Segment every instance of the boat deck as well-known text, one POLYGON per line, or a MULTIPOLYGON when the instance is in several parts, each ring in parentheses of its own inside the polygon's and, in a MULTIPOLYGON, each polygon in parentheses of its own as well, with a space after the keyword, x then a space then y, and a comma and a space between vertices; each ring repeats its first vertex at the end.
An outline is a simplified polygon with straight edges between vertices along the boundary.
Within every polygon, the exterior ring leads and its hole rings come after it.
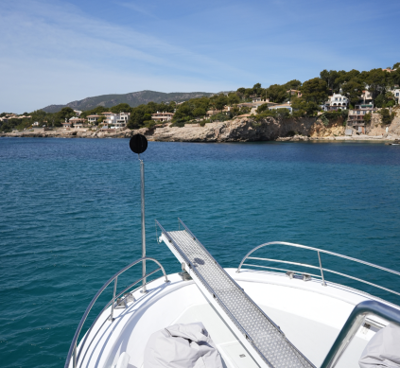
MULTIPOLYGON (((111 323, 108 319, 111 312, 107 309, 94 327, 88 339, 91 343, 87 345, 78 367, 114 367, 121 353, 127 352, 130 357, 128 368, 142 368, 144 350, 151 334, 163 328, 178 323, 202 322, 219 350, 225 367, 230 368, 238 368, 267 367, 265 363, 260 365, 252 356, 245 346, 233 333, 230 327, 216 311, 193 281, 185 281, 177 274, 168 275, 171 282, 166 284, 162 278, 148 284, 148 293, 142 294, 138 289, 134 294, 135 300, 128 303, 127 308, 114 310, 115 321, 111 323)), ((369 298, 368 296, 338 285, 328 283, 327 287, 322 287, 317 280, 304 281, 297 279, 292 279, 282 274, 244 269, 239 275, 232 269, 224 269, 228 274, 250 297, 267 314, 277 323, 288 338, 315 366, 319 367, 355 305, 369 298)), ((362 351, 376 331, 373 324, 368 328, 362 327, 338 363, 337 368, 359 367, 357 363, 362 351)))
POLYGON ((314 366, 286 337, 280 329, 229 275, 225 271, 189 230, 162 233, 168 238, 163 240, 178 253, 178 259, 185 262, 189 268, 189 272, 198 286, 202 288, 206 297, 211 303, 219 306, 218 311, 224 320, 229 319, 233 325, 231 327, 237 337, 251 352, 254 358, 258 360, 256 354, 270 367, 281 368, 291 367, 296 368, 310 368, 314 366))

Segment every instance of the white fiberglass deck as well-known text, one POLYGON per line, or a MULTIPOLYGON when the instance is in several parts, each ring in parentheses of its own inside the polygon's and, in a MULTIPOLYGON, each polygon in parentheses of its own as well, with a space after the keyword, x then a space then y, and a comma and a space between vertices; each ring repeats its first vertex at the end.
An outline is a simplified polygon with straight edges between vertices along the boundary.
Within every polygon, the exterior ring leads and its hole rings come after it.
MULTIPOLYGON (((244 346, 236 337, 226 323, 210 304, 193 281, 183 281, 178 274, 169 275, 170 283, 164 283, 163 279, 157 280, 148 285, 148 294, 142 294, 139 290, 134 293, 136 301, 128 303, 127 309, 116 309, 114 322, 108 322, 109 310, 105 311, 94 327, 88 339, 91 343, 87 348, 83 361, 80 361, 79 367, 89 367, 112 368, 122 352, 127 352, 130 357, 128 368, 143 368, 143 352, 150 335, 156 331, 176 323, 188 323, 201 321, 209 332, 218 349, 227 368, 250 368, 258 366, 244 346)), ((328 283, 327 287, 322 287, 319 282, 313 280, 305 282, 298 279, 292 279, 282 274, 261 271, 245 270, 238 274, 232 269, 226 269, 227 273, 238 283, 262 310, 270 316, 281 328, 287 336, 316 367, 320 366, 336 337, 355 305, 369 297, 352 289, 328 283)), ((374 334, 374 329, 361 328, 338 364, 337 368, 358 368, 357 362, 365 345, 374 334)))
POLYGON ((215 299, 225 315, 236 327, 234 331, 240 340, 240 334, 244 335, 253 350, 252 354, 257 353, 268 366, 278 368, 310 368, 314 366, 295 347, 285 336, 279 328, 249 297, 220 266, 214 258, 210 255, 196 238, 186 230, 164 233, 168 239, 163 239, 168 245, 172 243, 175 249, 191 269, 190 273, 197 283, 201 283, 209 293, 206 297, 215 299))

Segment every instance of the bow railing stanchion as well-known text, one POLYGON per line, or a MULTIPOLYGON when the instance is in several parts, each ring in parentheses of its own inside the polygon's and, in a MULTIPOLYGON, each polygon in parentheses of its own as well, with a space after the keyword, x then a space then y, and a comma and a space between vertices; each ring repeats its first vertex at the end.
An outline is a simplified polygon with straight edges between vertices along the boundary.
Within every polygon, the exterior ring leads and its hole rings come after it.
POLYGON ((113 295, 111 307, 111 311, 110 316, 109 318, 112 323, 113 321, 114 303, 113 301, 115 300, 117 286, 117 282, 118 278, 117 276, 114 281, 113 295))
POLYGON ((326 286, 326 282, 325 282, 323 270, 322 265, 320 252, 318 249, 318 257, 320 270, 321 274, 322 284, 324 286, 326 286))
MULTIPOLYGON (((145 188, 144 165, 144 161, 140 158, 140 154, 146 151, 148 144, 147 140, 145 136, 140 134, 136 134, 132 136, 129 143, 130 148, 134 153, 138 154, 138 158, 140 162, 141 184, 141 215, 142 237, 142 258, 145 259, 146 255, 146 244, 145 221, 145 188)), ((142 274, 143 278, 142 287, 142 292, 145 293, 146 291, 146 262, 147 261, 143 260, 142 267, 142 274)))

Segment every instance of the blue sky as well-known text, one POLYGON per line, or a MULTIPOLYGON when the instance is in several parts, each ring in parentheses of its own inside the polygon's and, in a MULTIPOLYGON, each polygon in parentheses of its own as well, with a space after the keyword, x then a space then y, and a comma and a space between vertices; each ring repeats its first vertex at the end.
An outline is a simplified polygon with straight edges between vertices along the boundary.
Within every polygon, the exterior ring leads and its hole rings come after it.
POLYGON ((303 81, 319 75, 322 69, 349 70, 354 68, 360 70, 391 66, 400 60, 398 21, 400 17, 400 4, 398 0, 381 3, 376 1, 266 0, 262 1, 212 0, 193 1, 171 0, 167 1, 97 0, 65 1, 51 0, 0 0, 0 112, 28 112, 53 104, 62 104, 87 97, 112 93, 127 93, 146 89, 165 92, 198 91, 215 92, 253 86, 256 82, 264 87, 277 83, 281 84, 295 78, 303 81))

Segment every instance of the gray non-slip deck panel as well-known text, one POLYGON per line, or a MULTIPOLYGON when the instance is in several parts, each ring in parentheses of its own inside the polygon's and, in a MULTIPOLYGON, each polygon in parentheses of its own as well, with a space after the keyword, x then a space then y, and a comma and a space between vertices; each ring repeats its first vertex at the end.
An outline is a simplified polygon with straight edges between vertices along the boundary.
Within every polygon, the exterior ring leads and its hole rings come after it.
POLYGON ((192 265, 192 269, 205 288, 210 292, 211 296, 215 296, 217 302, 240 331, 245 334, 250 342, 258 353, 269 366, 276 368, 293 368, 314 367, 285 337, 276 326, 236 283, 220 266, 216 261, 205 249, 198 240, 186 231, 179 231, 167 232, 168 236, 172 239, 174 248, 178 251, 180 255, 192 265))

